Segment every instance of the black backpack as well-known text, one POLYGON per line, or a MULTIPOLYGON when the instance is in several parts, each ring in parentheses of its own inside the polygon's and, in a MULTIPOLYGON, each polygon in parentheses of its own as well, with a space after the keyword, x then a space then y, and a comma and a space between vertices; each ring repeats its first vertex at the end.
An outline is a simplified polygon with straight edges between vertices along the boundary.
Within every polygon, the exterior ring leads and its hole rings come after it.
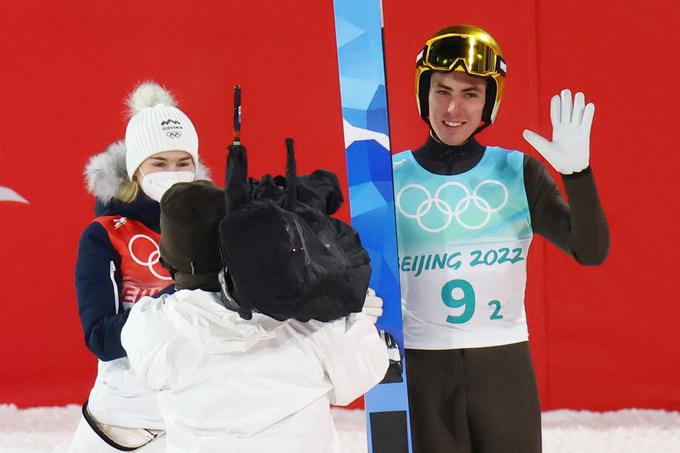
POLYGON ((247 154, 245 148, 239 145, 230 146, 227 162, 227 172, 225 188, 225 216, 219 226, 220 248, 224 267, 220 274, 222 301, 227 307, 238 312, 245 319, 251 319, 253 310, 279 320, 287 319, 331 321, 362 310, 371 272, 368 253, 362 246, 355 230, 349 225, 329 216, 327 212, 334 212, 342 201, 339 190, 325 190, 338 185, 337 178, 330 172, 316 172, 300 186, 297 175, 292 139, 287 139, 287 168, 284 189, 274 183, 266 176, 256 189, 247 177, 247 154), (314 190, 314 186, 323 188, 319 194, 314 190))

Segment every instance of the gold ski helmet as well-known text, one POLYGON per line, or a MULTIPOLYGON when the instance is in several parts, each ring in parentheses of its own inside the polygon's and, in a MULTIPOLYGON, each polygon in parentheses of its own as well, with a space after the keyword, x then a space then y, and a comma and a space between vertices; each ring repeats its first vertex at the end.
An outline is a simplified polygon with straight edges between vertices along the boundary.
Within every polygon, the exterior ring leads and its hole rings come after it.
POLYGON ((424 121, 429 125, 429 111, 428 96, 432 71, 440 72, 461 71, 473 76, 487 77, 486 101, 482 116, 483 124, 477 129, 475 133, 494 122, 497 115, 502 98, 507 67, 500 47, 493 37, 479 27, 468 25, 455 25, 439 31, 426 41, 424 48, 418 55, 416 73, 416 96, 419 112, 424 121))

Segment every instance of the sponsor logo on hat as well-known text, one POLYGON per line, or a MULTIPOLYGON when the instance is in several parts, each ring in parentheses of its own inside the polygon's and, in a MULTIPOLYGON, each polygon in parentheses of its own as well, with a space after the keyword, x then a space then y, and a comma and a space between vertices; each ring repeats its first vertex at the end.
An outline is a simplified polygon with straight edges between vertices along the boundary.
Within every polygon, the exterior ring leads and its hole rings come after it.
POLYGON ((182 130, 183 128, 180 121, 171 119, 166 120, 161 122, 161 128, 166 134, 169 138, 180 138, 182 135, 182 130))

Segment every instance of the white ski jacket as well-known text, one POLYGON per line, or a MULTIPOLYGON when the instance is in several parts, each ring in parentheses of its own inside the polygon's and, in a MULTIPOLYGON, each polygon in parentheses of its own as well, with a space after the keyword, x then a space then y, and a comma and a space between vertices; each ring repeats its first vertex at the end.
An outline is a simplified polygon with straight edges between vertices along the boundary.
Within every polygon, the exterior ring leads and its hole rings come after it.
POLYGON ((122 332, 122 342, 139 380, 157 391, 159 407, 166 423, 168 452, 329 453, 341 452, 328 403, 346 405, 371 388, 384 377, 388 364, 387 351, 373 324, 359 313, 330 323, 289 321, 280 322, 256 312, 248 322, 219 304, 219 294, 197 290, 183 290, 157 299, 144 298, 135 304, 122 332))

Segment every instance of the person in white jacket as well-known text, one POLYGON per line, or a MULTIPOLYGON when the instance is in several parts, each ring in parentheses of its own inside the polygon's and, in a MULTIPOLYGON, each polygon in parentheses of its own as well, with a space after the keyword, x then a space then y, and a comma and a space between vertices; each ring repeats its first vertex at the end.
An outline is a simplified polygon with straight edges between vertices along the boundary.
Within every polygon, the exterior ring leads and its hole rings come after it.
POLYGON ((114 453, 125 449, 148 453, 164 452, 164 424, 156 405, 154 393, 139 383, 131 369, 120 339, 121 330, 127 319, 130 307, 143 296, 153 296, 174 291, 170 275, 158 262, 158 245, 160 234, 160 200, 164 191, 175 182, 208 178, 208 172, 199 159, 197 132, 191 120, 178 106, 171 92, 151 81, 140 84, 127 99, 130 116, 127 126, 125 140, 110 145, 107 150, 92 157, 86 166, 85 173, 88 190, 96 197, 95 217, 84 230, 79 241, 75 277, 78 311, 86 346, 98 360, 97 375, 82 410, 82 415, 73 435, 55 447, 52 453, 114 453))
POLYGON ((122 342, 132 366, 141 382, 157 391, 159 409, 166 423, 168 452, 227 452, 326 453, 341 452, 329 405, 346 405, 376 385, 384 376, 388 366, 387 351, 372 322, 363 313, 354 313, 331 322, 286 320, 280 321, 256 311, 248 321, 221 303, 218 273, 222 266, 218 244, 218 225, 224 214, 224 191, 208 183, 176 183, 161 200, 161 254, 164 264, 173 270, 178 292, 155 299, 147 297, 135 304, 122 333, 122 342))

